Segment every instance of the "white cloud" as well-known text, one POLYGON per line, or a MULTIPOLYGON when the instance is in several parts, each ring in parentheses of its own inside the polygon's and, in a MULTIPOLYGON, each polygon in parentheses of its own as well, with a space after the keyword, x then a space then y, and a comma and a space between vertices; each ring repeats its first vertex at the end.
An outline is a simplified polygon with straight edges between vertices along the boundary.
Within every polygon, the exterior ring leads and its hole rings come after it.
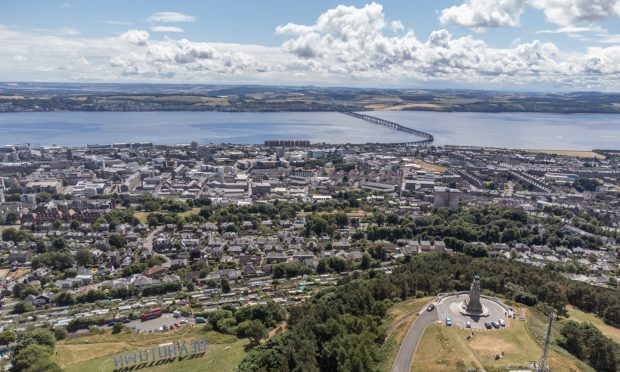
POLYGON ((465 3, 442 10, 441 15, 439 19, 442 24, 452 23, 461 26, 476 28, 497 27, 502 27, 507 26, 514 27, 519 26, 519 19, 524 9, 524 0, 468 0, 465 3))
POLYGON ((120 35, 119 37, 123 40, 129 43, 141 46, 147 45, 150 36, 147 31, 141 30, 131 29, 120 35))
POLYGON ((543 11, 548 21, 561 26, 573 26, 584 23, 620 16, 620 0, 466 0, 462 4, 443 9, 439 18, 442 24, 449 24, 480 29, 492 27, 516 27, 520 25, 520 17, 526 8, 531 8, 543 11))
MULTIPOLYGON (((418 38, 409 26, 387 20, 380 4, 373 3, 363 7, 341 6, 326 11, 310 24, 288 24, 277 27, 276 32, 286 37, 280 47, 224 43, 208 43, 182 38, 152 39, 148 31, 132 29, 116 37, 91 38, 79 35, 70 36, 44 31, 24 31, 0 25, 0 80, 118 81, 122 82, 151 81, 241 83, 308 84, 379 86, 431 86, 438 83, 460 87, 494 87, 521 86, 536 90, 557 89, 583 89, 620 90, 620 46, 589 48, 583 52, 568 52, 551 43, 518 39, 505 48, 492 47, 478 36, 456 36, 446 30, 435 30, 426 38, 418 38)), ((584 34, 580 28, 558 28, 574 35, 584 34)))
POLYGON ((62 35, 69 36, 73 36, 81 34, 80 33, 80 31, 74 28, 63 28, 58 32, 62 35))
POLYGON ((567 26, 583 22, 590 22, 603 19, 616 17, 620 16, 620 0, 530 0, 530 6, 544 11, 547 18, 550 22, 560 25, 567 26))
POLYGON ((400 31, 404 30, 404 26, 402 22, 399 20, 395 20, 390 23, 391 30, 396 33, 400 31))
POLYGON ((151 29, 152 32, 166 32, 181 33, 185 31, 182 28, 173 26, 155 26, 151 27, 151 29))
POLYGON ((164 23, 173 22, 194 22, 195 18, 192 16, 186 15, 182 13, 176 12, 156 12, 147 19, 152 22, 160 22, 164 23))
POLYGON ((540 30, 535 32, 538 34, 557 34, 564 33, 571 34, 589 32, 602 32, 604 31, 601 27, 597 26, 589 26, 585 27, 581 26, 565 26, 557 29, 551 30, 540 30))

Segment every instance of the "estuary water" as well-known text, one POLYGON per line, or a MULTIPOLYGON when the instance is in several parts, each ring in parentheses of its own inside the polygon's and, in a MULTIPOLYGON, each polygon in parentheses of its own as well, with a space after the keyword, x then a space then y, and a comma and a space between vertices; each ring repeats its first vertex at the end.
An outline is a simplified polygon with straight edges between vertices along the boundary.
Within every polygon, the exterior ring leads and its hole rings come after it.
MULTIPOLYGON (((363 143, 376 142, 387 143, 408 141, 409 137, 401 133, 335 112, 226 113, 222 112, 38 112, 34 113, 0 113, 0 144, 25 143, 47 145, 83 146, 87 144, 103 144, 127 142, 152 142, 156 144, 172 144, 192 142, 208 143, 260 144, 269 139, 298 139, 309 140, 313 143, 363 143)), ((368 114, 433 134, 437 145, 447 144, 536 149, 566 149, 579 150, 602 149, 620 149, 620 115, 604 114, 477 113, 452 113, 409 111, 375 111, 368 114)))

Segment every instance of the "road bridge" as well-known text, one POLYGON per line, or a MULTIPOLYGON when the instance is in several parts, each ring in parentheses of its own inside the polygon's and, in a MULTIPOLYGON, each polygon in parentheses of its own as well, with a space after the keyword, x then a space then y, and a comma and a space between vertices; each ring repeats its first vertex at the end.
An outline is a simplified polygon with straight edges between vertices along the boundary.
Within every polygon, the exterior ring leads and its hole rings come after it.
POLYGON ((408 146, 414 146, 425 145, 433 143, 435 137, 431 134, 404 126, 400 124, 379 118, 373 116, 346 111, 340 113, 342 113, 368 122, 376 125, 380 125, 388 128, 403 132, 410 135, 421 138, 420 139, 402 143, 408 146))

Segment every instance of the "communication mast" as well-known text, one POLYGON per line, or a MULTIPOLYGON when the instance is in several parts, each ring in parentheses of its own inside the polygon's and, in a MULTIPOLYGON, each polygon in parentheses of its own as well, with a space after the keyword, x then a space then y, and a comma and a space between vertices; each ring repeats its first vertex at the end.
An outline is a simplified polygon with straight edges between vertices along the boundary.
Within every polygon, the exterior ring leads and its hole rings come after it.
POLYGON ((539 362, 539 364, 537 367, 536 372, 549 372, 550 370, 548 364, 548 355, 550 347, 551 341, 551 330, 553 320, 553 316, 551 313, 548 318, 548 323, 544 340, 543 349, 539 362))

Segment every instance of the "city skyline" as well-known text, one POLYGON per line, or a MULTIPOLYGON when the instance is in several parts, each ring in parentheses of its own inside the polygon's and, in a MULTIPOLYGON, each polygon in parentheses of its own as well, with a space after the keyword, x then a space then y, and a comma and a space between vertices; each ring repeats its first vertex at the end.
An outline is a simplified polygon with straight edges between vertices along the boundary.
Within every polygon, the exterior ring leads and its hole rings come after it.
POLYGON ((259 6, 245 2, 156 2, 138 1, 127 4, 115 1, 95 5, 84 1, 57 1, 40 4, 30 1, 3 3, 0 18, 0 81, 170 83, 204 83, 432 88, 473 88, 542 91, 592 90, 617 91, 620 84, 620 0, 602 0, 586 2, 574 0, 468 0, 463 1, 410 2, 394 1, 340 3, 331 1, 292 4, 281 1, 266 1, 259 6))

